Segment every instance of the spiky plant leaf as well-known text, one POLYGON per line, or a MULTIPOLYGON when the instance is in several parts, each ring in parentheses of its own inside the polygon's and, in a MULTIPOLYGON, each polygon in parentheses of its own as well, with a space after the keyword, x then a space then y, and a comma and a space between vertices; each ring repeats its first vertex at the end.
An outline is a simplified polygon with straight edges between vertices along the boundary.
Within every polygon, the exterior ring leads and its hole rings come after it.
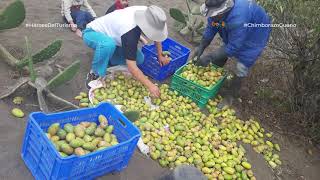
POLYGON ((174 8, 170 8, 170 16, 177 21, 185 24, 187 23, 186 20, 186 18, 184 14, 178 9, 174 8))
MULTIPOLYGON (((62 40, 55 40, 54 42, 49 45, 44 49, 37 53, 32 56, 33 62, 34 63, 38 63, 51 58, 52 57, 61 49, 62 44, 62 40)), ((25 58, 24 59, 20 61, 17 65, 18 68, 22 68, 28 64, 28 60, 29 59, 25 58)))
POLYGON ((63 71, 61 72, 53 78, 48 82, 48 88, 51 89, 55 88, 65 83, 73 78, 80 68, 80 62, 81 61, 77 60, 74 62, 63 71))
POLYGON ((36 78, 36 75, 33 64, 33 60, 31 54, 31 48, 27 37, 25 37, 26 45, 27 54, 28 66, 30 74, 31 75, 29 75, 32 82, 35 82, 36 78))
POLYGON ((25 8, 23 2, 19 0, 17 0, 9 5, 1 14, 0 12, 0 30, 2 30, 14 28, 18 27, 24 20, 25 18, 25 8))

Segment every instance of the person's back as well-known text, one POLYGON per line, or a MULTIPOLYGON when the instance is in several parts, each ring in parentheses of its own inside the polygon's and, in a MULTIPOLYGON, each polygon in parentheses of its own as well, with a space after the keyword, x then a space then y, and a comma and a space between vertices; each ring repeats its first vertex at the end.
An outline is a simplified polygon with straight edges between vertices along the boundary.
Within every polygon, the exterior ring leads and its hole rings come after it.
POLYGON ((270 27, 250 27, 250 25, 255 24, 270 24, 270 19, 265 10, 253 1, 251 0, 234 0, 235 4, 234 6, 223 20, 225 24, 225 27, 220 28, 218 32, 222 38, 227 47, 226 49, 228 53, 233 55, 249 67, 255 62, 256 58, 250 58, 255 57, 259 54, 261 48, 264 48, 266 43, 268 40, 271 29, 270 27))
POLYGON ((144 10, 148 8, 145 6, 132 6, 124 9, 121 9, 108 14, 104 16, 98 18, 87 25, 88 28, 91 28, 96 31, 104 33, 115 40, 117 45, 121 46, 121 36, 124 34, 137 26, 134 19, 134 15, 137 10, 144 10))

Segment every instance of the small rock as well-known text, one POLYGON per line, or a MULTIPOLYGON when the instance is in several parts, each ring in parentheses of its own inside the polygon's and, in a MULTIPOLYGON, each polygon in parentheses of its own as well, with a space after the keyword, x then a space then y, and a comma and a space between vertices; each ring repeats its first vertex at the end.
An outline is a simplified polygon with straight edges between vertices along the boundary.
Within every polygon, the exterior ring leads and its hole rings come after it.
POLYGON ((267 78, 263 78, 265 79, 261 79, 260 82, 265 83, 269 82, 269 79, 267 78))
POLYGON ((249 104, 253 104, 253 101, 251 100, 248 101, 249 104))
POLYGON ((313 155, 313 151, 310 149, 307 150, 307 151, 309 155, 313 155))

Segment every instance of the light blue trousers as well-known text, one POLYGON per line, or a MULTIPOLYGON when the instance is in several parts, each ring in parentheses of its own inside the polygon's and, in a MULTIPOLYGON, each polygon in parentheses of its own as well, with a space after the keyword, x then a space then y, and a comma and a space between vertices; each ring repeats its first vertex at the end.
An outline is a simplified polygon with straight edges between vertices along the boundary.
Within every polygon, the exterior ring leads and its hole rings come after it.
MULTIPOLYGON (((91 68, 93 72, 101 77, 105 77, 108 66, 109 65, 115 66, 116 65, 124 65, 126 64, 126 60, 123 47, 116 46, 116 45, 115 41, 110 37, 102 33, 94 31, 94 30, 90 28, 86 28, 83 32, 83 39, 85 44, 89 47, 93 49, 94 49, 94 55, 91 68)), ((144 56, 140 49, 137 50, 136 63, 141 65, 144 61, 144 56)))

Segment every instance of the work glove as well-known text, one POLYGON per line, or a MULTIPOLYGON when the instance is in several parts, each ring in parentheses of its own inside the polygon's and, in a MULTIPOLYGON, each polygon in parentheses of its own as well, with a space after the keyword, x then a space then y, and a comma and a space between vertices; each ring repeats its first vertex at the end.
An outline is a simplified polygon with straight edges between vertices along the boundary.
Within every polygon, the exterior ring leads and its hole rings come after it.
POLYGON ((211 63, 216 65, 220 67, 223 67, 225 64, 228 58, 228 56, 224 49, 224 47, 220 47, 219 49, 201 58, 196 61, 195 65, 200 66, 207 66, 211 63))
POLYGON ((211 42, 211 40, 208 40, 204 38, 202 38, 202 39, 199 46, 196 48, 194 53, 191 58, 192 58, 193 63, 195 63, 199 60, 205 49, 211 42))

